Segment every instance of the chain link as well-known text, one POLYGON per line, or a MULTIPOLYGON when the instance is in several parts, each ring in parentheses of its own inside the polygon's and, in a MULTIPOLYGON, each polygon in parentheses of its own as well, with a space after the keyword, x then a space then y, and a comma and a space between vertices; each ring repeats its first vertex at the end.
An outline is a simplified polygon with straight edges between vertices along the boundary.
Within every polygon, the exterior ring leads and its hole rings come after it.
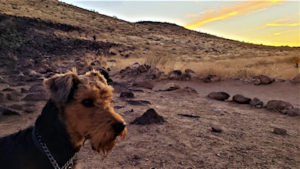
POLYGON ((41 134, 40 136, 38 132, 35 128, 35 134, 37 138, 38 142, 43 150, 47 157, 54 169, 72 169, 73 165, 74 165, 74 161, 76 154, 76 153, 60 168, 57 162, 54 158, 47 146, 42 140, 41 134))

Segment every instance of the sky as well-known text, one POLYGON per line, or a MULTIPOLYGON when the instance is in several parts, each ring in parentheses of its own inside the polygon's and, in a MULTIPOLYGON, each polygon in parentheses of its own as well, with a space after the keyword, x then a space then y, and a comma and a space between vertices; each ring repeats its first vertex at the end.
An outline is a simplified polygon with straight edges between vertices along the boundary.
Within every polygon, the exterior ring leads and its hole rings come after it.
POLYGON ((229 39, 258 44, 277 46, 300 46, 300 0, 230 0, 199 0, 189 1, 183 0, 179 1, 171 0, 166 0, 162 1, 158 0, 146 1, 147 0, 133 1, 125 0, 121 1, 111 0, 59 0, 61 1, 81 7, 86 9, 93 10, 105 15, 112 16, 131 22, 144 21, 154 21, 174 23, 189 29, 206 33, 229 39))

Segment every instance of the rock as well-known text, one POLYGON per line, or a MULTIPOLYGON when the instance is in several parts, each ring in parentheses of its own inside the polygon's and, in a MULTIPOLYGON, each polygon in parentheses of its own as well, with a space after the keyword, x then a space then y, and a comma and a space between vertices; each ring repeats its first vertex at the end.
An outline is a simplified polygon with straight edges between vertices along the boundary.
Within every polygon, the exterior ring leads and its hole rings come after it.
POLYGON ((120 95, 121 98, 134 98, 134 93, 129 91, 123 91, 125 92, 121 92, 120 95))
POLYGON ((138 92, 143 93, 145 92, 141 89, 134 89, 130 88, 129 90, 133 92, 138 92))
POLYGON ((128 100, 127 103, 133 105, 144 105, 151 104, 149 101, 143 100, 128 100))
POLYGON ((189 69, 185 69, 185 73, 195 73, 193 70, 189 69))
POLYGON ((256 97, 254 98, 250 101, 250 105, 255 107, 258 108, 262 108, 263 106, 263 102, 257 98, 256 97))
POLYGON ((292 108, 294 109, 290 109, 286 111, 287 115, 292 116, 299 116, 300 114, 300 109, 298 108, 292 108))
POLYGON ((290 81, 295 84, 299 84, 300 82, 300 74, 298 74, 290 81))
POLYGON ((165 85, 161 88, 163 89, 159 89, 159 91, 171 91, 175 90, 180 89, 180 86, 174 83, 169 83, 165 85))
POLYGON ((228 99, 230 96, 228 93, 224 92, 212 92, 208 94, 208 98, 212 99, 217 100, 223 101, 228 99))
POLYGON ((224 130, 219 126, 213 125, 211 128, 212 133, 213 132, 220 133, 224 130))
POLYGON ((264 75, 261 75, 253 77, 254 83, 256 85, 265 85, 273 83, 275 80, 272 78, 268 76, 264 75))
POLYGON ((173 80, 181 80, 182 78, 182 74, 181 70, 174 70, 168 73, 168 79, 173 80))
POLYGON ((133 85, 133 86, 138 87, 149 89, 151 89, 155 86, 154 85, 152 81, 136 81, 138 82, 134 82, 133 85))
POLYGON ((187 114, 176 114, 183 117, 193 118, 197 118, 196 119, 200 118, 200 116, 187 114))
POLYGON ((221 79, 221 78, 215 75, 209 75, 203 79, 203 82, 207 83, 220 81, 221 79))
POLYGON ((127 67, 126 68, 121 70, 119 74, 120 74, 121 78, 128 77, 128 78, 135 77, 135 79, 137 75, 143 79, 156 79, 160 77, 162 73, 161 71, 160 71, 156 68, 146 64, 141 65, 138 63, 136 63, 132 65, 127 67))
POLYGON ((293 105, 287 102, 279 100, 271 100, 269 101, 268 101, 266 105, 266 109, 271 110, 269 111, 274 111, 279 112, 283 114, 288 114, 286 113, 294 108, 293 105))
POLYGON ((114 109, 121 109, 125 107, 126 106, 114 106, 114 109))
POLYGON ((47 95, 44 93, 32 93, 34 94, 29 94, 25 96, 22 100, 25 101, 44 101, 48 99, 47 95))
POLYGON ((287 135, 287 130, 280 128, 274 128, 273 131, 274 134, 281 135, 287 135))
POLYGON ((189 80, 193 79, 197 77, 197 75, 193 70, 189 69, 185 69, 185 72, 182 77, 183 80, 189 80))
POLYGON ((20 113, 18 112, 5 107, 0 106, 0 114, 5 115, 20 115, 20 113))
POLYGON ((251 99, 242 95, 238 94, 237 94, 233 96, 232 100, 237 103, 242 104, 248 104, 251 100, 251 99))
POLYGON ((160 124, 166 122, 163 117, 158 114, 154 109, 148 109, 142 116, 137 118, 133 121, 132 120, 131 124, 143 125, 154 124, 160 124))

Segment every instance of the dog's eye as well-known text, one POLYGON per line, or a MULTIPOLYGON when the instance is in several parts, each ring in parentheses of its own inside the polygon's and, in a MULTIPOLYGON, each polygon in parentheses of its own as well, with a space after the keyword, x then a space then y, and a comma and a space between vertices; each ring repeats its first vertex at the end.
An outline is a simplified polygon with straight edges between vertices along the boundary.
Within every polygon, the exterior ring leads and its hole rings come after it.
POLYGON ((93 99, 84 99, 83 101, 82 99, 82 104, 86 107, 93 107, 94 106, 93 99))

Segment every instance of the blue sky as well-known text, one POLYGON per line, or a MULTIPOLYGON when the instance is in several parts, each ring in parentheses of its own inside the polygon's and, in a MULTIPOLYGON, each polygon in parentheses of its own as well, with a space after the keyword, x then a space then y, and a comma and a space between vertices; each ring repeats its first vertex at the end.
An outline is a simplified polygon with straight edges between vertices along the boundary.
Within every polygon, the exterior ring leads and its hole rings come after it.
POLYGON ((206 1, 202 0, 194 1, 105 1, 61 0, 64 2, 72 4, 86 9, 95 10, 102 14, 110 16, 115 16, 121 19, 132 22, 141 21, 155 21, 176 23, 187 28, 227 38, 232 39, 260 44, 273 45, 279 45, 300 46, 300 1, 278 0, 271 0, 259 1, 255 0, 233 1, 220 0, 218 1, 206 1))

